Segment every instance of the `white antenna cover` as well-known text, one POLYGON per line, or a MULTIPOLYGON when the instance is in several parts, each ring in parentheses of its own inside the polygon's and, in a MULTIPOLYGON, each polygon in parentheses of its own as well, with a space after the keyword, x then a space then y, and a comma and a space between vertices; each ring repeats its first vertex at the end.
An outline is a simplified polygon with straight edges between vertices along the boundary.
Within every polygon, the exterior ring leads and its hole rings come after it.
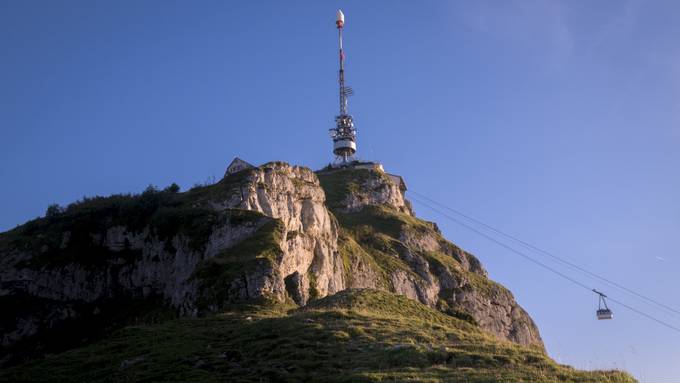
POLYGON ((340 10, 338 10, 337 13, 337 20, 335 20, 344 24, 344 15, 342 11, 340 10))

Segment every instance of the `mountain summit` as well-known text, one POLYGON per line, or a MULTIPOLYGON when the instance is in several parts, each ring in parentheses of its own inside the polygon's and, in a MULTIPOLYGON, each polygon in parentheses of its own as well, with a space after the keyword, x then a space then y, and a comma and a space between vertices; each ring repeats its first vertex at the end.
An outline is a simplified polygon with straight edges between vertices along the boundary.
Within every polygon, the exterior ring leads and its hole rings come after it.
POLYGON ((490 280, 478 259, 445 239, 434 223, 418 219, 404 194, 406 187, 401 177, 385 173, 380 166, 331 167, 318 171, 274 161, 255 168, 241 160, 219 182, 180 193, 175 186, 162 190, 150 188, 141 194, 88 198, 0 234, 0 282, 2 362, 7 368, 0 378, 32 381, 49 380, 61 372, 60 379, 93 381, 137 379, 210 381, 228 378, 242 381, 331 380, 362 381, 397 380, 430 381, 457 379, 501 379, 535 381, 634 381, 620 372, 581 372, 556 364, 546 356, 537 326, 506 288, 490 280), (84 371, 76 366, 90 363, 84 371))

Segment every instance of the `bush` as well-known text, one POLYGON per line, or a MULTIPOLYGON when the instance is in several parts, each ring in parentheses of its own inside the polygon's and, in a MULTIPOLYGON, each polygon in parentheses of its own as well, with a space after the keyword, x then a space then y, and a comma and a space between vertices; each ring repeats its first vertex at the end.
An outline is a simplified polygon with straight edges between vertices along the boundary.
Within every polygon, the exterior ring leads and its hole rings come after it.
POLYGON ((52 204, 50 205, 49 205, 46 211, 45 215, 47 218, 51 218, 56 216, 64 212, 64 208, 62 207, 58 204, 52 204))
POLYGON ((150 184, 144 191, 142 194, 143 196, 146 195, 150 195, 158 193, 158 190, 154 185, 150 184))
POLYGON ((167 187, 162 191, 172 193, 176 193, 180 191, 180 186, 173 182, 170 186, 167 187))

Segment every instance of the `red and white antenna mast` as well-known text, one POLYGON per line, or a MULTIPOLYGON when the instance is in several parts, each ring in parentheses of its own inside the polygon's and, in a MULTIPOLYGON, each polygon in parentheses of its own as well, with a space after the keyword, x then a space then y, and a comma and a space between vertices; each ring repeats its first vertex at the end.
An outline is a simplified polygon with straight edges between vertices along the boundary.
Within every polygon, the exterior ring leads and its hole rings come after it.
POLYGON ((343 12, 340 10, 337 11, 336 25, 338 30, 339 44, 339 99, 340 107, 339 115, 335 117, 336 125, 335 129, 330 129, 330 133, 333 140, 333 152, 336 157, 335 166, 346 166, 357 160, 353 157, 356 152, 356 130, 354 129, 353 118, 348 112, 348 97, 353 94, 352 89, 345 85, 344 72, 344 66, 345 56, 343 46, 343 32, 345 20, 343 12))

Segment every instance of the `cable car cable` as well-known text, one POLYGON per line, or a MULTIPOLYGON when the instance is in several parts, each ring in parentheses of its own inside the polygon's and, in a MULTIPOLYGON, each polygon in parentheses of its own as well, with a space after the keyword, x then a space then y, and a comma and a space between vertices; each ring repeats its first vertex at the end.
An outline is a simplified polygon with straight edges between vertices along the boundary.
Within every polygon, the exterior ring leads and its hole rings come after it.
POLYGON ((646 313, 632 307, 622 302, 612 298, 608 296, 607 298, 608 300, 626 308, 638 314, 656 322, 666 327, 676 331, 680 334, 680 328, 672 325, 666 322, 656 318, 646 313))
POLYGON ((425 206, 460 225, 478 234, 504 248, 548 270, 573 283, 591 292, 592 288, 569 276, 537 260, 510 246, 467 224, 437 209, 426 203, 415 198, 415 201, 425 206))
POLYGON ((521 244, 530 249, 546 255, 582 272, 593 278, 600 280, 624 291, 659 307, 674 313, 680 315, 680 311, 669 306, 635 291, 595 273, 588 270, 573 263, 549 252, 495 228, 477 219, 441 203, 413 190, 408 191, 417 196, 452 212, 482 226, 494 232, 521 244))
MULTIPOLYGON (((506 249, 542 267, 582 288, 592 292, 593 289, 573 278, 559 271, 504 243, 499 241, 485 233, 461 221, 417 198, 411 198, 416 202, 438 213, 444 217, 468 229, 506 249)), ((659 319, 651 315, 639 310, 611 297, 606 297, 611 301, 638 314, 656 322, 670 329, 680 333, 680 328, 659 319)))

